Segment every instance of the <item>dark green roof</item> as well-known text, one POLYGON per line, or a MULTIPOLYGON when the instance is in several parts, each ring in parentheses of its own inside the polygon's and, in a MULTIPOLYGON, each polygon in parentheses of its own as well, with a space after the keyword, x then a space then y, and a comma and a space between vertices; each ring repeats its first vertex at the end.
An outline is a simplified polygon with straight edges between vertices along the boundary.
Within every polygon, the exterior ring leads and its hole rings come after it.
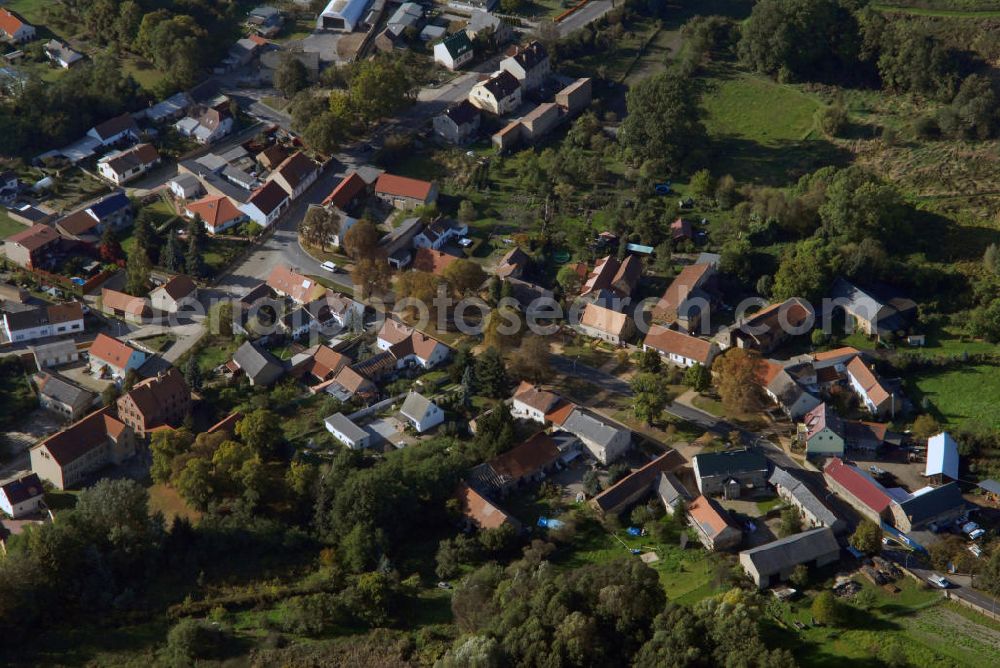
POLYGON ((723 452, 703 453, 695 456, 694 459, 697 463, 697 471, 701 477, 721 475, 733 475, 750 471, 767 470, 769 461, 759 452, 748 450, 736 450, 723 452))
POLYGON ((473 46, 466 32, 463 30, 455 33, 443 40, 443 43, 453 59, 457 58, 472 50, 473 46))

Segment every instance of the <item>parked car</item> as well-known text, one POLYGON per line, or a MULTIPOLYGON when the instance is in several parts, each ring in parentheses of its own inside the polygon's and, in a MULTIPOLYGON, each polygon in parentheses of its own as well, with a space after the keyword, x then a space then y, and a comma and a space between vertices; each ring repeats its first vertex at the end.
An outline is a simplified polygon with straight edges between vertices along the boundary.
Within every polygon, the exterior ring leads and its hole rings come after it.
POLYGON ((975 531, 980 529, 979 525, 974 522, 968 522, 963 524, 961 528, 963 533, 970 535, 975 531))
POLYGON ((337 265, 331 261, 326 261, 321 264, 321 266, 323 269, 332 273, 337 273, 337 265))
POLYGON ((977 544, 972 544, 968 546, 969 553, 970 551, 976 558, 980 558, 982 555, 982 548, 977 544))
POLYGON ((950 581, 940 575, 935 573, 928 577, 928 581, 935 586, 942 589, 948 589, 951 585, 950 581))
POLYGON ((969 539, 973 541, 977 540, 986 534, 985 530, 981 529, 982 528, 977 528, 968 534, 969 539))
POLYGON ((458 244, 460 247, 465 248, 469 247, 473 244, 473 240, 464 236, 463 238, 459 239, 458 244))

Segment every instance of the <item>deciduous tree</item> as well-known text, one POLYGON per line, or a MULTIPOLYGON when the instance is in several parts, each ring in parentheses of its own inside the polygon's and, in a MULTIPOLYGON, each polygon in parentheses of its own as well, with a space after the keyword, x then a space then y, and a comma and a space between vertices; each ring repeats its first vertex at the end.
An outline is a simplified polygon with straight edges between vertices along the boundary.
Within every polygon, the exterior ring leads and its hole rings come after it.
POLYGON ((731 412, 746 413, 757 409, 764 404, 764 397, 758 374, 758 366, 761 362, 759 355, 747 349, 731 348, 714 361, 713 366, 717 380, 717 388, 723 404, 731 412))

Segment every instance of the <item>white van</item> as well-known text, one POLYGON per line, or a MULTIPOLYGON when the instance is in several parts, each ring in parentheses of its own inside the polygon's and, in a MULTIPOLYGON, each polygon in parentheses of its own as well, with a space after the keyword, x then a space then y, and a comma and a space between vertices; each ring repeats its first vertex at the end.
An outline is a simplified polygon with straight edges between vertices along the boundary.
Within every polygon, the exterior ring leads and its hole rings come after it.
POLYGON ((337 273, 337 265, 331 261, 326 261, 321 264, 322 268, 327 271, 333 273, 337 273))

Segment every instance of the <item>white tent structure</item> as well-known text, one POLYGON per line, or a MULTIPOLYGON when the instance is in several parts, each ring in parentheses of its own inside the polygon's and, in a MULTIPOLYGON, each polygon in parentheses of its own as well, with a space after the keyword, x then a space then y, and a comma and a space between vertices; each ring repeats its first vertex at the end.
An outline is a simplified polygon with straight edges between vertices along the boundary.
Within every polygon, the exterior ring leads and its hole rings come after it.
POLYGON ((928 439, 925 476, 944 476, 957 481, 959 474, 959 457, 957 444, 947 432, 943 432, 928 439))
POLYGON ((353 32, 361 21, 372 0, 332 0, 320 14, 317 20, 317 29, 344 32, 353 32))

